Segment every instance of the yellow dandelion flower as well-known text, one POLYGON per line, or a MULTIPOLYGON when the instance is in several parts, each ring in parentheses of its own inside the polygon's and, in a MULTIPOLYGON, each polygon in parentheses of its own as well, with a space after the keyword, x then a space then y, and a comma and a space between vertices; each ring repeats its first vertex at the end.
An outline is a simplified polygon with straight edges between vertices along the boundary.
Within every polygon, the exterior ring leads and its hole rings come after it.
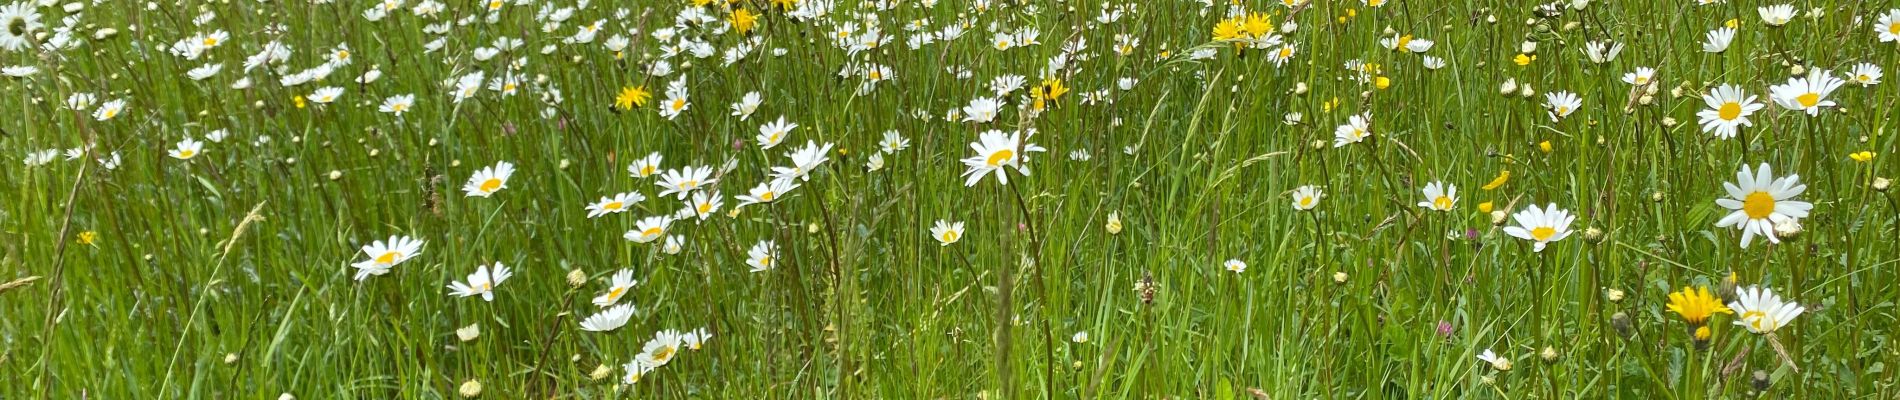
POLYGON ((1712 295, 1706 287, 1685 287, 1679 292, 1669 294, 1668 310, 1679 314, 1684 320, 1693 325, 1700 325, 1706 323, 1709 317, 1717 313, 1732 314, 1733 312, 1712 295))
POLYGON ((734 27, 734 31, 742 35, 749 33, 757 26, 758 22, 759 16, 744 8, 739 8, 731 13, 728 20, 734 27))
POLYGON ((613 108, 621 111, 628 111, 638 107, 644 106, 651 98, 651 93, 646 90, 644 86, 629 86, 622 89, 616 97, 614 101, 613 108))

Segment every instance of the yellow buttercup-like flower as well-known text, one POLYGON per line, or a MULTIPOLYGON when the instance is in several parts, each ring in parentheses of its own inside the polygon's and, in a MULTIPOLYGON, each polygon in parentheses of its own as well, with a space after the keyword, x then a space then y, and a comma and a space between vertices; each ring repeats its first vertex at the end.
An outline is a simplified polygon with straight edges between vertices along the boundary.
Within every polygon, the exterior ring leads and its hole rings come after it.
POLYGON ((1706 287, 1685 287, 1679 292, 1669 294, 1668 310, 1679 314, 1684 320, 1693 325, 1700 325, 1706 323, 1709 317, 1716 313, 1733 314, 1733 311, 1721 303, 1719 299, 1712 296, 1706 287))
POLYGON ((1496 189, 1508 182, 1510 175, 1510 171, 1506 170, 1501 170, 1498 176, 1480 188, 1488 191, 1496 189))

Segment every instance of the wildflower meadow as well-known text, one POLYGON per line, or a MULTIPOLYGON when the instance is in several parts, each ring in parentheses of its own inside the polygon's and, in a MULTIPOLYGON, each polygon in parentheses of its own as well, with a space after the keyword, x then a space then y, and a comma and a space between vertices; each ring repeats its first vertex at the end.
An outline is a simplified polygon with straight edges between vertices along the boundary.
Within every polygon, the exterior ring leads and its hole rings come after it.
POLYGON ((1900 399, 1900 201, 1892 186, 1900 89, 1882 71, 1900 65, 1900 3, 1856 0, 636 0, 0 0, 0 396, 11 399, 1900 399))

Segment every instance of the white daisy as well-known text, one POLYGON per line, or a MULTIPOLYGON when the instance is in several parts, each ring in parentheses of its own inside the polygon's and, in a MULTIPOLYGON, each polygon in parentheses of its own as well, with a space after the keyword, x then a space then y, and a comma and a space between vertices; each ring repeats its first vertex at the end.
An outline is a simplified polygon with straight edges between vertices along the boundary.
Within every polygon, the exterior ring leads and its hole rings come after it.
POLYGON ((952 223, 941 219, 936 221, 934 225, 930 230, 930 235, 935 239, 940 242, 940 246, 946 246, 955 243, 961 239, 964 233, 964 222, 959 222, 952 223))
POLYGON ((1770 243, 1779 243, 1774 224, 1807 217, 1813 205, 1807 202, 1791 200, 1805 191, 1806 185, 1800 183, 1798 174, 1773 179, 1770 166, 1763 162, 1757 169, 1752 170, 1745 165, 1737 174, 1735 183, 1724 182, 1729 198, 1716 199, 1716 204, 1733 211, 1717 222, 1716 226, 1722 228, 1734 226, 1743 231, 1740 247, 1747 248, 1755 235, 1765 236, 1770 243))
POLYGON ((1455 205, 1457 201, 1457 191, 1455 185, 1451 185, 1438 181, 1434 181, 1426 185, 1422 191, 1426 200, 1416 204, 1420 207, 1438 211, 1450 211, 1455 205))
POLYGON ((595 332, 605 332, 617 329, 625 325, 636 310, 634 304, 629 303, 607 308, 584 319, 581 323, 581 330, 595 332))
POLYGON ((486 301, 492 301, 494 294, 494 288, 513 275, 512 271, 500 262, 496 262, 492 269, 487 266, 480 266, 476 272, 468 275, 466 284, 462 282, 451 282, 448 286, 451 290, 452 295, 460 297, 467 297, 479 295, 486 301))
POLYGON ((1738 132, 1740 127, 1747 126, 1752 127, 1752 122, 1748 117, 1766 106, 1755 101, 1758 97, 1744 93, 1742 88, 1728 84, 1723 84, 1702 97, 1709 108, 1697 113, 1704 133, 1712 133, 1717 137, 1723 139, 1733 138, 1738 132))
POLYGON ((382 275, 388 273, 393 266, 398 265, 422 253, 423 242, 412 237, 396 235, 382 241, 376 241, 362 247, 361 251, 370 259, 352 264, 358 270, 353 279, 360 281, 372 275, 382 275))
POLYGON ((1844 85, 1845 81, 1835 77, 1827 70, 1814 70, 1806 76, 1792 79, 1786 84, 1771 86, 1770 90, 1773 101, 1784 108, 1790 110, 1803 111, 1812 116, 1818 116, 1822 108, 1834 107, 1836 103, 1827 99, 1831 92, 1844 85))
POLYGON ((482 169, 473 174, 463 188, 467 197, 488 197, 502 189, 507 188, 506 183, 514 171, 513 163, 502 161, 493 166, 482 169))
POLYGON ((1518 225, 1504 228, 1505 233, 1517 238, 1534 241, 1534 252, 1541 252, 1548 243, 1559 241, 1571 234, 1570 226, 1576 218, 1565 210, 1558 209, 1554 204, 1549 204, 1543 209, 1533 204, 1527 209, 1516 213, 1513 217, 1518 225))
POLYGON ((1805 312, 1805 308, 1794 302, 1785 302, 1770 289, 1757 286, 1751 286, 1737 291, 1735 300, 1727 305, 1735 314, 1734 324, 1755 333, 1761 334, 1770 333, 1789 324, 1797 317, 1805 312))

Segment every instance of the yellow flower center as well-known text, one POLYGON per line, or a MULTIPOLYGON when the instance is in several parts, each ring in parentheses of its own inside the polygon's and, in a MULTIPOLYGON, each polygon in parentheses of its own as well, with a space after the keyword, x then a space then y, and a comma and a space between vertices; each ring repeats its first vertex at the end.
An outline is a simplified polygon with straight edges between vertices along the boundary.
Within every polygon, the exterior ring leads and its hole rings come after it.
POLYGON ((1013 158, 1014 153, 1010 150, 1007 149, 994 152, 986 161, 986 164, 991 167, 997 167, 1013 158))
POLYGON ((663 228, 657 227, 652 227, 641 232, 642 236, 647 237, 652 237, 660 235, 664 232, 663 228))
POLYGON ((1766 192, 1762 191, 1756 191, 1745 196, 1743 203, 1742 209, 1746 215, 1753 219, 1760 219, 1767 218, 1775 209, 1775 200, 1773 196, 1766 192))
POLYGON ((620 297, 626 292, 627 288, 625 287, 618 287, 618 286, 611 289, 609 293, 607 294, 607 298, 611 301, 617 300, 620 297))
POLYGON ((772 261, 773 261, 772 257, 768 256, 762 256, 758 262, 759 265, 768 267, 772 265, 772 261))
POLYGON ((665 346, 655 351, 652 356, 652 359, 658 362, 663 363, 669 360, 672 356, 676 354, 677 348, 670 346, 665 346))
POLYGON ((608 210, 619 210, 624 207, 624 203, 619 201, 614 201, 606 204, 602 206, 603 209, 608 210))
POLYGON ((1900 35, 1900 22, 1889 25, 1888 30, 1889 33, 1892 34, 1900 35))
POLYGON ((698 205, 697 209, 700 214, 705 214, 710 212, 712 208, 712 204, 709 202, 703 202, 698 205))
POLYGON ((392 251, 393 252, 387 252, 373 260, 379 264, 393 264, 395 260, 401 257, 401 253, 392 251))
POLYGON ((683 110, 686 105, 686 101, 683 99, 675 99, 672 104, 672 109, 676 111, 683 110))
POLYGON ((772 201, 775 197, 775 192, 767 191, 760 195, 759 198, 762 202, 768 202, 772 201))
POLYGON ((195 151, 187 149, 183 149, 178 152, 178 158, 189 158, 193 157, 196 153, 195 151))
POLYGON ((1555 229, 1551 227, 1538 227, 1531 230, 1531 236, 1538 241, 1546 241, 1556 233, 1555 229))
POLYGON ((118 109, 109 109, 103 114, 106 119, 110 119, 115 118, 119 111, 118 109))
POLYGON ((1809 92, 1796 97, 1796 101, 1804 108, 1814 107, 1819 102, 1820 96, 1818 93, 1809 92))
POLYGON ((1450 197, 1446 196, 1440 196, 1433 200, 1434 207, 1443 210, 1447 210, 1452 207, 1453 201, 1450 197))
POLYGON ((1723 120, 1732 121, 1738 118, 1742 112, 1742 108, 1740 104, 1736 102, 1727 102, 1718 109, 1718 116, 1723 120))
POLYGON ((1567 115, 1570 111, 1569 107, 1565 106, 1560 106, 1556 108, 1557 114, 1562 115, 1567 115))
POLYGON ((503 183, 501 179, 497 178, 490 178, 479 185, 479 190, 483 192, 493 192, 498 190, 503 183))
POLYGON ((958 237, 957 232, 953 231, 945 231, 942 235, 941 241, 947 243, 956 241, 958 237))
POLYGON ((642 167, 640 171, 642 176, 646 176, 654 174, 656 171, 656 167, 652 165, 648 165, 642 167))
POLYGON ((209 47, 215 46, 219 44, 218 38, 212 37, 206 37, 202 42, 204 46, 209 47))
POLYGON ((1314 198, 1310 196, 1304 196, 1306 197, 1301 197, 1299 202, 1302 207, 1312 207, 1314 200, 1314 198))

